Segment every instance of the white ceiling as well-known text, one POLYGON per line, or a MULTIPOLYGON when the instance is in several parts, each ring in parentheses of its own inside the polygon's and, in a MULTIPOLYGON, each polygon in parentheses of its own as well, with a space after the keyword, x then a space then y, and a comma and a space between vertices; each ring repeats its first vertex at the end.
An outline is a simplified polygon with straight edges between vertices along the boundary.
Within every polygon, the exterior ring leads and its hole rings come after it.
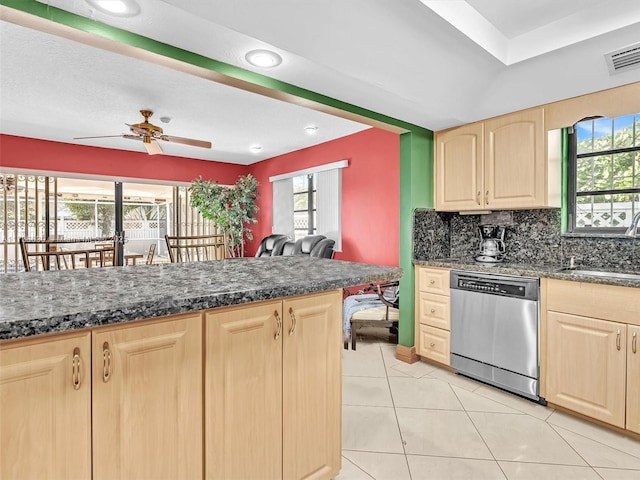
MULTIPOLYGON (((438 130, 524 108, 634 82, 640 81, 640 68, 610 76, 603 54, 640 41, 640 2, 633 0, 330 0, 304 3, 298 0, 242 1, 202 0, 137 0, 142 12, 134 18, 111 17, 92 9, 84 0, 50 0, 45 3, 218 60, 248 69, 343 101, 434 130, 438 130), (283 55, 283 65, 266 71, 248 65, 243 56, 248 50, 267 47, 283 55)), ((157 125, 159 116, 173 117, 164 133, 213 141, 214 151, 163 144, 166 153, 245 164, 358 131, 366 126, 219 85, 154 65, 3 23, 0 50, 0 128, 2 132, 70 142, 73 136, 125 133, 124 123, 139 122, 138 109, 151 107, 156 113, 152 119, 157 125), (321 126, 315 137, 309 137, 301 128, 310 122, 321 126), (246 151, 252 143, 263 144, 264 150, 257 156, 246 151)), ((142 149, 139 143, 117 138, 84 143, 112 148, 142 149)))

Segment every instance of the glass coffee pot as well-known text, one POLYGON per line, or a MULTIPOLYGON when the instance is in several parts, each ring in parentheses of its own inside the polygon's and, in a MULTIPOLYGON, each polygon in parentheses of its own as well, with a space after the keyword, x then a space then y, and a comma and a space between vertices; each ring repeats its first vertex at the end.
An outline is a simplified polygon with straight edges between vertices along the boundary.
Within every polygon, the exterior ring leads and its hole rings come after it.
POLYGON ((504 241, 505 227, 498 225, 486 224, 488 225, 479 225, 480 236, 479 253, 476 257, 476 262, 489 263, 495 263, 502 262, 505 255, 506 249, 504 241))

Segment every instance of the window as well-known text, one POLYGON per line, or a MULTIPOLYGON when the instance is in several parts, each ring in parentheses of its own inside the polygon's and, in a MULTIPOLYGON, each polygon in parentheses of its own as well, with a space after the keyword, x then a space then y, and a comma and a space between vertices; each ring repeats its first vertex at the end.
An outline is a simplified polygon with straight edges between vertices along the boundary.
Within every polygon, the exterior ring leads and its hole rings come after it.
POLYGON ((273 218, 272 233, 279 233, 287 235, 291 240, 296 240, 308 235, 321 234, 336 241, 334 250, 341 251, 341 172, 349 163, 345 160, 308 169, 271 177, 270 180, 273 184, 273 218))
POLYGON ((640 114, 631 114, 614 118, 596 118, 584 120, 576 124, 570 137, 570 206, 572 231, 582 233, 622 233, 629 226, 634 214, 640 210, 640 114))
POLYGON ((317 197, 316 182, 317 173, 310 174, 299 176, 293 178, 294 225, 294 239, 297 240, 308 235, 313 235, 317 233, 316 220, 316 205, 317 197))

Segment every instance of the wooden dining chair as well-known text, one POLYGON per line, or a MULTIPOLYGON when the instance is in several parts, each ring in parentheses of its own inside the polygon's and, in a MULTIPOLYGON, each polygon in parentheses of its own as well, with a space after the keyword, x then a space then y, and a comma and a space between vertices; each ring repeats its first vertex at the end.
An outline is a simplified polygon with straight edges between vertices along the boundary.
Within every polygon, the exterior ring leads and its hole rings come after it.
POLYGON ((25 271, 41 271, 113 266, 118 246, 115 237, 108 237, 84 239, 52 240, 26 239, 22 236, 19 241, 25 271), (87 245, 83 248, 78 246, 87 245))
POLYGON ((190 236, 173 236, 165 235, 166 242, 170 260, 173 263, 182 263, 224 259, 226 256, 226 236, 223 234, 216 234, 212 235, 190 236))
POLYGON ((152 243, 149 248, 146 260, 146 265, 151 265, 153 262, 153 260, 156 248, 156 243, 152 243))

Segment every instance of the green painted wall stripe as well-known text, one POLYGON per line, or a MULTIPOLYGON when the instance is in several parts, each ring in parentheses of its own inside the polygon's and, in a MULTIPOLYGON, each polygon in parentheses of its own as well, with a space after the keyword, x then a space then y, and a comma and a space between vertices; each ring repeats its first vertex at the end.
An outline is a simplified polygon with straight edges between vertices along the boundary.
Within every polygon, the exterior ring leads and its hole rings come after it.
POLYGON ((57 8, 40 3, 35 0, 0 0, 1 5, 83 31, 97 35, 128 45, 216 72, 234 78, 282 92, 355 114, 410 131, 428 131, 427 129, 363 108, 281 81, 191 52, 136 34, 83 17, 57 8))
POLYGON ((403 270, 404 274, 400 284, 401 292, 400 300, 399 343, 410 348, 415 344, 415 279, 413 261, 413 213, 416 208, 433 208, 433 151, 433 131, 428 133, 416 132, 405 133, 400 136, 400 266, 403 270))
POLYGON ((566 233, 569 229, 569 182, 569 129, 564 127, 561 131, 561 233, 566 233))

